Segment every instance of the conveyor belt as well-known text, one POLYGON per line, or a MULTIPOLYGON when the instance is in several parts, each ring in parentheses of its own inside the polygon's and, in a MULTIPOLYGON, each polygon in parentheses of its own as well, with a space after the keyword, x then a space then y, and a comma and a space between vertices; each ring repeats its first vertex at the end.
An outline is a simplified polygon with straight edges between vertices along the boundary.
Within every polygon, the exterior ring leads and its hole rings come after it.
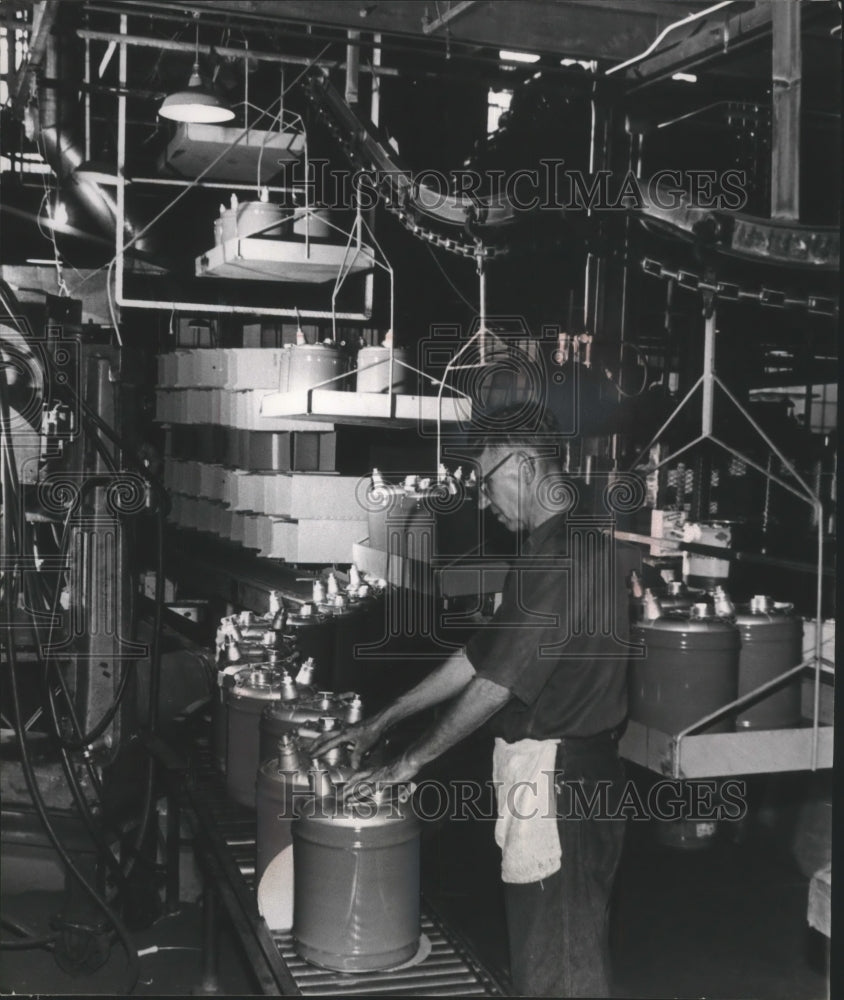
POLYGON ((352 974, 330 971, 308 964, 296 954, 290 932, 272 934, 258 914, 255 893, 256 861, 255 812, 235 804, 226 796, 224 782, 215 767, 208 741, 202 737, 195 745, 188 784, 188 796, 194 815, 198 848, 246 951, 264 994, 327 996, 335 995, 434 996, 503 996, 506 991, 473 955, 468 945, 423 901, 422 930, 431 943, 431 953, 416 966, 388 972, 352 974))

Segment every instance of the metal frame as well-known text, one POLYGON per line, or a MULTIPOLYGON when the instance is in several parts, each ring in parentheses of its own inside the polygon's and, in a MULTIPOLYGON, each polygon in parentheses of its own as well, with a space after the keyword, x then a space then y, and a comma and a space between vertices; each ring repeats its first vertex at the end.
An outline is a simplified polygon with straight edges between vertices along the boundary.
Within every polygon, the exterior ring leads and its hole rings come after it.
MULTIPOLYGON (((127 15, 120 14, 120 33, 112 37, 119 40, 119 72, 116 218, 115 239, 115 255, 108 268, 107 283, 114 267, 115 301, 118 306, 143 309, 165 309, 213 314, 241 314, 313 319, 338 319, 368 322, 372 316, 374 293, 374 278, 371 273, 366 276, 363 311, 336 314, 326 310, 299 310, 295 308, 225 305, 211 303, 128 298, 124 293, 125 251, 171 208, 195 183, 190 184, 149 224, 126 243, 125 238, 125 205, 126 127, 127 45, 138 44, 138 39, 127 34, 127 15)), ((229 148, 233 148, 247 136, 251 129, 247 126, 235 137, 229 148)), ((89 31, 83 37, 95 37, 89 31)), ((249 52, 249 57, 255 57, 255 52, 249 52)), ((98 33, 97 38, 106 34, 98 33)))
MULTIPOLYGON (((701 387, 701 434, 650 468, 654 472, 702 442, 708 440, 810 505, 816 514, 817 528, 816 589, 816 628, 814 656, 793 669, 794 673, 808 665, 814 664, 814 694, 809 766, 813 771, 818 768, 820 736, 819 718, 820 700, 820 680, 823 667, 821 626, 823 586, 823 505, 819 498, 715 372, 716 309, 714 296, 706 296, 703 370, 701 375, 633 463, 634 469, 701 387), (721 390, 799 485, 798 489, 713 434, 714 401, 716 387, 721 390)), ((752 698, 762 687, 697 721, 675 736, 674 769, 678 774, 680 769, 680 753, 683 740, 689 738, 694 731, 734 707, 752 698)), ((719 741, 724 736, 712 734, 706 739, 719 741)))

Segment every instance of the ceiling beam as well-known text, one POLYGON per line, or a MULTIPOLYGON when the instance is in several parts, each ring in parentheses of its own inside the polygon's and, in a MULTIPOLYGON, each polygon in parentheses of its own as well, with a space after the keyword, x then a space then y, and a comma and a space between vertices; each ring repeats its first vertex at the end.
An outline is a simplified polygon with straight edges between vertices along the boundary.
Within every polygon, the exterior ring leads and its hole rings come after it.
MULTIPOLYGON (((477 5, 470 16, 453 19, 448 34, 452 45, 466 44, 495 48, 511 48, 583 59, 625 59, 644 50, 659 32, 677 17, 670 12, 671 5, 656 5, 649 0, 642 9, 634 3, 554 0, 496 0, 477 5)), ((354 3, 343 0, 259 0, 204 0, 200 10, 268 22, 284 22, 350 28, 394 36, 414 36, 432 41, 424 32, 425 12, 431 8, 430 0, 406 0, 402 2, 354 3)))
POLYGON ((450 4, 445 12, 431 20, 423 19, 422 26, 423 33, 427 35, 433 34, 441 27, 445 26, 466 12, 472 7, 475 6, 476 0, 462 0, 452 7, 450 4))
MULTIPOLYGON (((649 56, 628 69, 623 75, 632 92, 666 78, 679 71, 695 71, 716 60, 722 63, 747 46, 770 37, 772 29, 772 11, 779 1, 758 3, 753 7, 715 25, 703 24, 701 30, 672 46, 649 56)), ((814 23, 822 16, 829 17, 830 5, 826 3, 803 3, 793 0, 800 12, 804 29, 808 23, 814 23)))

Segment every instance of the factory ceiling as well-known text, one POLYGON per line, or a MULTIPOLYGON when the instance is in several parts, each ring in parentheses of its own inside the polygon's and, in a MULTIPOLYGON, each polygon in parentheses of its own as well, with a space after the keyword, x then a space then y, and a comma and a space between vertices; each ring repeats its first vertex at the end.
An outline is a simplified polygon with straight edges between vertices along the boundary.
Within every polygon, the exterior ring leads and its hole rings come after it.
MULTIPOLYGON (((715 5, 696 1, 679 6, 674 0, 629 0, 625 2, 606 2, 602 0, 466 0, 462 2, 419 0, 380 2, 345 0, 326 0, 316 3, 303 0, 212 0, 192 7, 249 20, 286 21, 429 39, 443 43, 506 47, 530 51, 555 53, 581 59, 626 59, 645 49, 664 28, 687 15, 715 5)), ((740 2, 729 13, 725 5, 707 17, 708 31, 739 9, 754 5, 740 2)), ((164 5, 141 3, 146 7, 164 5)), ((191 5, 178 5, 189 10, 191 5)))

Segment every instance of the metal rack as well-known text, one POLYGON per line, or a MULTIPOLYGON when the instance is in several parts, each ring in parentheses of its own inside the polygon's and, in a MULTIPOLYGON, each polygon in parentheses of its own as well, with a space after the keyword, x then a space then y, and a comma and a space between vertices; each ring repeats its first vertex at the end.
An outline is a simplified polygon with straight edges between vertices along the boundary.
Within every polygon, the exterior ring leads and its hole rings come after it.
POLYGON ((706 292, 703 367, 701 375, 632 464, 636 467, 682 410, 687 407, 697 391, 701 389, 701 434, 649 468, 654 472, 704 441, 711 442, 811 506, 817 523, 815 648, 813 657, 784 672, 777 677, 701 718, 676 734, 668 734, 632 721, 620 745, 622 755, 659 773, 669 773, 676 778, 828 768, 833 764, 833 727, 819 725, 821 674, 834 674, 834 664, 822 657, 823 535, 823 507, 820 500, 792 465, 715 372, 716 303, 715 294, 706 292), (814 670, 813 712, 809 728, 711 734, 696 732, 807 668, 814 670), (712 431, 716 389, 722 392, 791 476, 796 486, 770 471, 731 445, 717 438, 712 431))

